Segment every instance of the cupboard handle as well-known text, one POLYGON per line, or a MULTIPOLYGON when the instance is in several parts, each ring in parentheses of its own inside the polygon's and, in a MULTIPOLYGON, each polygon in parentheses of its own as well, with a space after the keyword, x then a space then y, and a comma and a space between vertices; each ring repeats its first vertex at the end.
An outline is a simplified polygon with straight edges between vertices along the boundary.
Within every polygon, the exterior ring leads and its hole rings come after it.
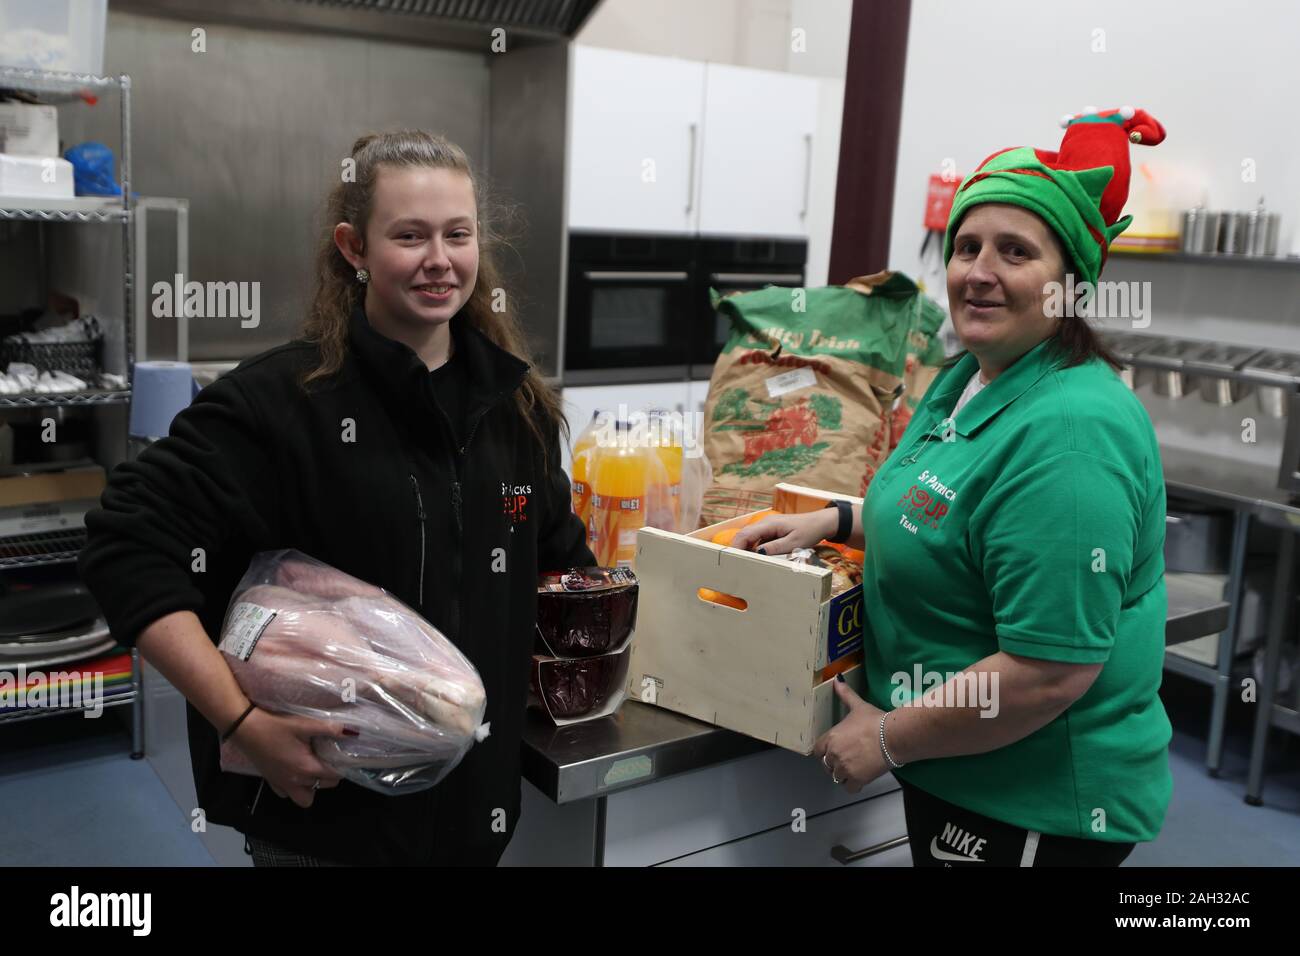
POLYGON ((594 282, 632 281, 637 282, 683 282, 689 280, 689 274, 685 271, 586 271, 582 274, 587 281, 594 282))
POLYGON ((812 134, 808 133, 804 135, 806 154, 805 176, 803 194, 803 205, 800 214, 800 218, 806 218, 809 207, 812 155, 812 134))
POLYGON ((801 274, 791 273, 711 273, 710 277, 713 282, 725 284, 740 283, 802 283, 804 278, 801 274))
POLYGON ((842 845, 838 844, 832 847, 830 852, 833 859, 844 865, 908 844, 908 837, 904 835, 866 848, 858 851, 853 851, 842 845))
POLYGON ((693 209, 694 201, 696 156, 697 146, 697 124, 693 122, 689 124, 690 142, 688 173, 688 198, 685 210, 686 214, 690 214, 693 209))

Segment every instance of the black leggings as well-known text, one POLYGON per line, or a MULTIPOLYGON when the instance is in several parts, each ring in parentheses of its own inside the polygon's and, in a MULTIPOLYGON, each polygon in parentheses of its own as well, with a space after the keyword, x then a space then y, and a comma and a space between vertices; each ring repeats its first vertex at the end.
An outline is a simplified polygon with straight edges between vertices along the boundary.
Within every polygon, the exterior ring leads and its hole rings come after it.
POLYGON ((914 867, 1037 866, 1116 867, 1133 851, 1134 843, 1118 843, 1043 834, 1010 825, 953 805, 900 780, 909 841, 914 867))

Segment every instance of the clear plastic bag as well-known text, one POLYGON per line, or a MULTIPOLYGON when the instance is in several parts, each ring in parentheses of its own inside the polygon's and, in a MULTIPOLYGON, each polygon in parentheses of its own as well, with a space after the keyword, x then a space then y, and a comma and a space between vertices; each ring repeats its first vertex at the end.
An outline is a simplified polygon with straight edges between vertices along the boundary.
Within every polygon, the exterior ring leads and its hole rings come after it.
MULTIPOLYGON (((341 739, 322 737, 312 739, 314 753, 346 780, 385 794, 412 793, 436 785, 456 766, 475 741, 487 737, 485 690, 477 671, 457 648, 417 613, 385 592, 295 550, 256 554, 230 601, 218 646, 248 699, 267 711, 339 722, 358 734, 341 739)), ((259 775, 253 764, 232 740, 221 746, 221 766, 224 771, 259 775)))
POLYGON ((680 522, 677 531, 687 535, 701 527, 700 519, 703 508, 705 493, 713 483, 713 473, 709 461, 702 450, 696 449, 698 453, 685 455, 683 466, 681 492, 680 522))

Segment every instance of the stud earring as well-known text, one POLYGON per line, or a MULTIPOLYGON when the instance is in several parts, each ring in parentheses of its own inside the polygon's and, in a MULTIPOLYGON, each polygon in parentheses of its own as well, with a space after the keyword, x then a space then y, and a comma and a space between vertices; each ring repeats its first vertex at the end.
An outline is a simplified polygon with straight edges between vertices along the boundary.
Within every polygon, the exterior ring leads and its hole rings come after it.
POLYGON ((371 276, 366 268, 357 269, 356 276, 357 280, 362 284, 367 284, 371 276))

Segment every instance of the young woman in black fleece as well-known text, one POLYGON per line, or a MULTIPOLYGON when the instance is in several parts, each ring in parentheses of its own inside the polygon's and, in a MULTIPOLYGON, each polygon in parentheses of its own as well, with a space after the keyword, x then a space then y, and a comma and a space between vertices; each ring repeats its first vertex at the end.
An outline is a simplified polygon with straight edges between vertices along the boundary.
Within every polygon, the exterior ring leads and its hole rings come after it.
POLYGON ((428 132, 402 131, 359 138, 351 151, 356 171, 332 189, 317 259, 317 288, 301 338, 251 358, 204 390, 172 424, 171 434, 114 471, 99 508, 86 516, 89 539, 78 566, 122 644, 133 645, 185 695, 196 789, 207 820, 243 831, 258 864, 495 864, 514 830, 520 803, 519 751, 535 618, 537 571, 593 564, 581 522, 571 513, 568 480, 560 467, 559 436, 564 426, 559 400, 527 362, 522 336, 492 260, 493 237, 468 160, 458 147, 428 132), (491 731, 435 789, 402 796, 383 796, 341 780, 311 751, 311 737, 344 734, 343 725, 252 709, 216 647, 229 598, 255 552, 292 547, 382 588, 421 612, 468 656, 484 680, 491 731), (246 714, 231 738, 252 759, 276 797, 260 793, 261 780, 220 771, 217 739, 246 714))

